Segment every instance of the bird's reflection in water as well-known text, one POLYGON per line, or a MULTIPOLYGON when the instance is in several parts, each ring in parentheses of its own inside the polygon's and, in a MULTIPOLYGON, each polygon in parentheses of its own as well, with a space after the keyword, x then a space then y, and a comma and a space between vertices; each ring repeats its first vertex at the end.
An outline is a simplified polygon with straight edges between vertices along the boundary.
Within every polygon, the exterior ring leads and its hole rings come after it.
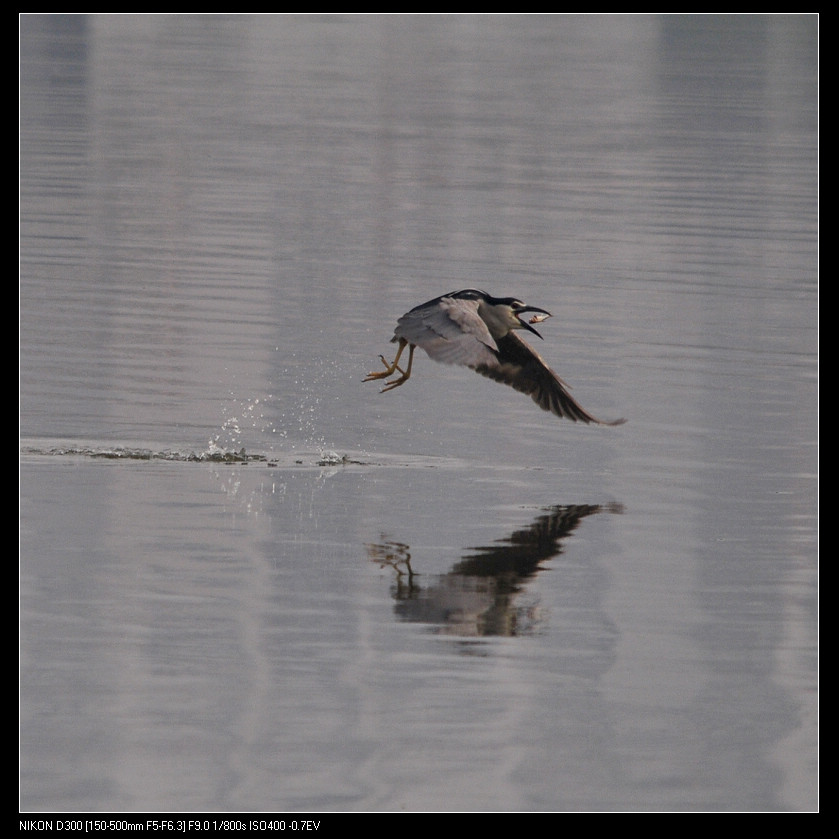
POLYGON ((550 507, 526 527, 490 545, 471 548, 446 574, 421 579, 412 564, 410 546, 396 541, 385 541, 367 546, 369 559, 381 566, 394 568, 393 595, 396 601, 396 613, 402 620, 435 625, 441 633, 470 637, 523 635, 535 631, 540 619, 538 603, 528 603, 523 591, 526 582, 536 574, 541 563, 562 553, 562 540, 572 532, 584 518, 602 512, 622 513, 621 504, 604 505, 573 505, 550 507))

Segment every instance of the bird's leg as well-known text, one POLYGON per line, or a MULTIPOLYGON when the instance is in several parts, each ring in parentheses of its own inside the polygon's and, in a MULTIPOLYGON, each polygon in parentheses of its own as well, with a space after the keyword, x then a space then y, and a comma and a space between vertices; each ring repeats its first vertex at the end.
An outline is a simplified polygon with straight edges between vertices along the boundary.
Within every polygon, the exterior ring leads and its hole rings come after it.
MULTIPOLYGON (((363 381, 368 381, 390 377, 397 369, 404 377, 405 373, 398 365, 399 360, 404 349, 408 342, 400 338, 396 356, 392 364, 388 363, 384 356, 379 356, 386 369, 380 372, 370 372, 363 381)), ((411 347, 411 355, 413 351, 413 347, 411 347)))
POLYGON ((410 378, 412 366, 413 356, 415 348, 414 344, 409 344, 409 358, 407 368, 405 371, 395 365, 398 358, 394 361, 393 367, 402 373, 401 377, 393 381, 386 383, 386 387, 382 388, 382 393, 393 389, 405 383, 410 378))
POLYGON ((404 375, 404 370, 397 364, 398 358, 394 360, 393 364, 390 364, 384 356, 380 355, 379 357, 386 369, 385 373, 379 374, 383 377, 385 377, 392 374, 392 372, 397 371, 404 375))

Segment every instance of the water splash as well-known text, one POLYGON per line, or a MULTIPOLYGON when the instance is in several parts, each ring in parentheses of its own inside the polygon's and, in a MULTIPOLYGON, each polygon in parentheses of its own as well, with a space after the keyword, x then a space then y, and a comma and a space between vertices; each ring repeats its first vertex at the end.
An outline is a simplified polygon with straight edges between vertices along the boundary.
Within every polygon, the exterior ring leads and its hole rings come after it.
MULTIPOLYGON (((264 413, 265 400, 258 398, 249 398, 243 401, 231 393, 231 398, 234 408, 227 408, 219 431, 208 441, 208 448, 211 453, 236 451, 244 448, 243 437, 251 432, 255 432, 256 436, 261 438, 269 431, 276 431, 266 419, 264 413)), ((268 395, 267 400, 272 399, 272 395, 268 395)))

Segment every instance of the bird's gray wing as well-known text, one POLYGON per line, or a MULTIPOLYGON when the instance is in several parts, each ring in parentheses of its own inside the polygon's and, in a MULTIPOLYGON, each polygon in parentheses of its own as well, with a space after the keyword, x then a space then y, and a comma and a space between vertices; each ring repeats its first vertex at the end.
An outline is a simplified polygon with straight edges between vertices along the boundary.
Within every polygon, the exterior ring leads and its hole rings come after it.
POLYGON ((490 363, 480 363, 473 367, 477 372, 494 380, 508 385, 521 392, 529 394, 542 410, 550 411, 560 417, 576 421, 606 425, 617 425, 623 423, 624 419, 608 422, 601 421, 586 411, 569 394, 567 385, 551 370, 534 350, 513 332, 509 332, 506 336, 497 340, 498 349, 490 363))
POLYGON ((423 349, 433 360, 444 363, 462 365, 474 368, 482 364, 491 364, 496 360, 497 345, 478 313, 478 301, 442 297, 409 311, 399 319, 394 337, 403 339, 423 349))

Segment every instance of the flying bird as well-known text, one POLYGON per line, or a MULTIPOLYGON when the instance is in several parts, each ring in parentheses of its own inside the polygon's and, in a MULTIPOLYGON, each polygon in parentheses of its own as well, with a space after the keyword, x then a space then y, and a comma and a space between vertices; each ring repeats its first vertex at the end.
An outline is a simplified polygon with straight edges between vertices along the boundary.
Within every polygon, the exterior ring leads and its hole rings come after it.
POLYGON ((533 325, 552 316, 546 310, 528 305, 513 297, 497 298, 477 289, 466 289, 438 297, 414 308, 399 318, 391 342, 399 344, 392 364, 380 355, 385 370, 369 373, 363 381, 387 379, 398 372, 399 377, 387 382, 381 392, 386 392, 402 385, 410 378, 415 347, 419 346, 435 361, 469 367, 480 374, 531 396, 540 408, 573 421, 615 426, 626 420, 601 421, 586 411, 568 392, 569 387, 516 332, 524 329, 542 338, 533 325), (409 352, 407 365, 403 368, 399 363, 406 346, 409 352), (522 316, 533 313, 527 320, 522 316))

